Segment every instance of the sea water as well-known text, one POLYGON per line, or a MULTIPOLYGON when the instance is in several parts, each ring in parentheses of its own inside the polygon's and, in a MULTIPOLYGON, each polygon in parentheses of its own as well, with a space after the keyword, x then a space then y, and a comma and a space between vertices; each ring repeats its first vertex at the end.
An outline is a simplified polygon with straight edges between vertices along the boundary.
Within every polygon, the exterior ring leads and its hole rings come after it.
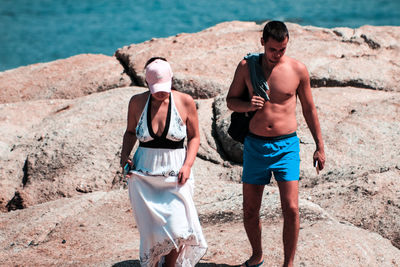
POLYGON ((0 0, 0 71, 40 62, 46 62, 83 53, 99 53, 107 55, 113 55, 116 49, 130 44, 143 42, 152 38, 168 37, 182 32, 189 33, 197 32, 221 22, 233 20, 263 22, 267 20, 280 20, 306 25, 331 28, 336 27, 348 27, 355 28, 364 25, 393 25, 400 26, 400 0, 325 0, 321 1, 301 0, 282 0, 278 1, 266 0, 166 0, 162 1, 140 0, 6 0, 0 0))

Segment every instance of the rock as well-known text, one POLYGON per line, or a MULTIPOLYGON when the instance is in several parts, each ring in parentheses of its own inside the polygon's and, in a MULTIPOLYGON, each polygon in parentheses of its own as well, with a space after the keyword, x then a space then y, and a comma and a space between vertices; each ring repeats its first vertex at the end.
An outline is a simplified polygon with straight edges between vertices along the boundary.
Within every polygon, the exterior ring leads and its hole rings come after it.
POLYGON ((381 237, 380 235, 356 228, 354 226, 332 222, 319 221, 308 225, 304 225, 299 239, 298 250, 298 260, 299 266, 396 266, 400 264, 398 257, 399 250, 391 245, 388 240, 381 237), (386 253, 383 247, 388 249, 386 253), (325 251, 324 248, 331 248, 325 251))
MULTIPOLYGON (((400 79, 397 74, 400 70, 400 66, 393 60, 400 56, 400 46, 396 43, 400 38, 400 27, 379 27, 365 26, 357 29, 341 28, 327 29, 308 26, 303 27, 297 24, 287 23, 290 34, 290 39, 287 51, 288 55, 305 63, 309 70, 311 79, 311 84, 315 87, 338 86, 349 86, 390 91, 400 91, 400 79)), ((171 64, 175 76, 174 83, 175 88, 188 93, 197 98, 211 98, 227 91, 232 80, 235 69, 241 59, 249 52, 263 51, 260 41, 263 25, 258 25, 252 22, 225 22, 195 34, 182 34, 167 38, 153 39, 140 44, 133 44, 116 50, 115 56, 125 64, 133 78, 138 85, 144 85, 144 75, 143 71, 146 60, 154 56, 161 56, 166 58, 171 64)))
POLYGON ((259 37, 255 38, 260 32, 260 26, 250 22, 233 22, 220 24, 195 34, 181 34, 167 38, 153 39, 140 44, 127 46, 121 48, 116 51, 115 56, 127 66, 133 78, 138 85, 144 85, 144 67, 147 60, 152 57, 157 56, 165 57, 171 64, 174 75, 173 85, 176 89, 190 94, 195 98, 212 98, 227 90, 235 69, 240 59, 250 51, 254 51, 259 49, 259 37))
POLYGON ((400 36, 400 27, 388 27, 384 26, 380 27, 365 26, 356 29, 342 28, 325 29, 310 26, 302 27, 296 24, 289 24, 288 28, 291 34, 289 44, 287 50, 288 55, 297 59, 306 64, 310 73, 311 83, 313 87, 337 86, 351 86, 356 87, 390 91, 400 91, 399 83, 400 79, 395 73, 400 72, 400 67, 392 60, 400 56, 400 46, 396 43, 400 36))
POLYGON ((336 217, 340 220, 349 222, 356 226, 379 234, 392 241, 393 245, 400 248, 400 235, 398 229, 400 229, 400 221, 397 219, 400 215, 400 206, 397 183, 400 177, 400 173, 399 169, 394 168, 381 172, 370 171, 358 176, 359 175, 345 177, 339 180, 329 179, 332 181, 326 181, 311 187, 303 188, 303 195, 307 193, 313 195, 313 201, 319 204, 327 211, 336 217))
MULTIPOLYGON (((399 266, 399 218, 400 213, 399 180, 400 137, 398 67, 393 61, 398 52, 398 27, 371 27, 326 29, 289 24, 291 37, 288 53, 306 63, 309 68, 314 86, 352 85, 357 87, 322 87, 312 89, 321 124, 327 158, 326 169, 317 175, 312 165, 312 155, 316 146, 302 116, 299 103, 296 111, 301 150, 300 205, 301 227, 295 266, 399 266), (371 67, 372 62, 379 64, 380 72, 371 67), (368 70, 361 66, 356 70, 356 64, 369 66, 368 70)), ((33 87, 37 91, 0 105, 0 208, 4 213, 0 213, 0 265, 50 265, 137 266, 139 242, 137 229, 133 220, 125 184, 120 173, 119 156, 126 119, 127 104, 131 96, 147 89, 136 87, 129 87, 99 92, 98 86, 86 78, 89 90, 62 89, 64 96, 72 99, 52 99, 46 90, 33 87)), ((262 26, 251 23, 234 22, 221 24, 196 34, 184 34, 119 49, 116 54, 134 76, 135 83, 143 82, 142 72, 144 63, 149 57, 157 55, 166 56, 172 64, 175 75, 174 85, 195 97, 199 115, 201 144, 193 170, 196 182, 195 201, 210 249, 199 265, 216 266, 236 265, 244 262, 250 254, 250 247, 242 225, 242 189, 240 184, 241 172, 241 147, 226 135, 230 113, 226 106, 225 97, 237 63, 247 52, 261 49, 259 42, 262 26)), ((282 265, 282 221, 277 183, 273 179, 271 184, 265 187, 262 210, 264 255, 271 266, 282 265)), ((53 70, 75 69, 69 65, 73 60, 92 61, 90 56, 81 56, 44 64, 38 64, 0 73, 0 81, 6 76, 11 77, 19 70, 30 71, 20 76, 20 80, 35 81, 34 69, 39 67, 38 75, 51 65, 53 70)), ((78 72, 70 71, 67 79, 78 80, 83 76, 78 72)), ((1 95, 13 99, 6 89, 1 95)), ((99 61, 111 62, 103 57, 99 61)))
POLYGON ((328 180, 338 180, 345 176, 357 176, 366 172, 379 170, 383 168, 394 168, 398 164, 400 156, 400 121, 398 117, 398 104, 400 100, 400 94, 396 92, 383 92, 347 87, 343 88, 323 88, 313 89, 314 99, 318 113, 325 145, 325 152, 327 156, 326 170, 318 177, 312 164, 312 154, 315 148, 315 144, 301 113, 301 108, 298 104, 297 114, 298 122, 298 132, 301 142, 301 168, 302 172, 301 176, 314 183, 321 181, 321 176, 328 180))
POLYGON ((223 157, 224 154, 221 150, 220 145, 215 141, 217 140, 215 130, 213 117, 213 99, 207 99, 205 100, 196 100, 197 109, 199 118, 200 134, 200 146, 198 151, 197 156, 215 163, 224 163, 223 157))
MULTIPOLYGON (((327 168, 336 173, 350 173, 354 171, 361 172, 369 170, 396 166, 400 157, 398 145, 400 141, 400 122, 397 117, 400 94, 396 92, 381 92, 347 87, 345 88, 323 88, 313 89, 314 99, 319 115, 327 156, 336 155, 329 162, 327 168), (371 154, 371 141, 375 150, 373 158, 364 156, 371 154)), ((231 160, 241 163, 242 146, 236 143, 228 136, 227 131, 230 121, 230 112, 227 108, 224 95, 215 99, 215 118, 218 137, 222 147, 231 160)), ((315 171, 312 165, 312 157, 315 147, 314 141, 302 116, 300 103, 298 102, 296 115, 298 120, 298 133, 301 143, 301 152, 302 164, 301 169, 305 171, 304 176, 315 176, 315 171)))
MULTIPOLYGON (((2 161, 0 168, 2 175, 0 181, 5 185, 3 199, 1 204, 3 211, 8 204, 8 210, 23 203, 22 207, 33 205, 62 197, 69 197, 83 193, 102 190, 109 190, 113 187, 122 184, 119 163, 119 156, 123 135, 126 125, 127 106, 130 98, 133 94, 143 91, 143 88, 122 88, 108 91, 64 102, 64 106, 58 105, 58 109, 54 112, 44 113, 42 117, 33 120, 38 122, 29 128, 29 134, 23 135, 15 147, 2 161), (12 199, 16 193, 17 198, 12 199)), ((35 103, 28 103, 22 114, 30 113, 29 108, 35 107, 35 103)), ((50 105, 47 110, 57 109, 50 105)), ((14 118, 18 115, 8 115, 14 118)))
MULTIPOLYGON (((21 210, 0 214, 0 261, 2 265, 57 265, 134 266, 138 265, 139 234, 132 216, 127 190, 114 190, 109 192, 94 192, 48 202, 21 210)), ((302 220, 297 254, 295 262, 296 266, 369 266, 394 266, 399 265, 400 251, 391 245, 389 241, 376 234, 357 228, 350 224, 341 223, 319 206, 304 200, 300 200, 300 205, 302 220)), ((213 176, 202 174, 196 183, 199 188, 208 187, 208 192, 196 190, 195 202, 202 220, 203 229, 209 248, 199 265, 216 266, 237 265, 245 261, 249 255, 250 249, 240 216, 240 208, 235 208, 241 205, 240 185, 216 179, 213 176), (212 194, 212 190, 218 190, 222 194, 212 194)), ((283 257, 281 236, 282 220, 280 216, 279 199, 276 187, 267 186, 264 196, 263 216, 262 220, 264 256, 270 266, 277 266, 282 263, 283 257)), ((200 159, 198 163, 205 170, 214 171, 214 164, 200 159)))
MULTIPOLYGON (((242 200, 243 196, 242 191, 242 185, 235 183, 226 183, 226 181, 224 186, 214 190, 216 191, 213 195, 206 198, 207 202, 203 202, 202 199, 198 200, 198 210, 200 214, 201 221, 206 224, 229 223, 236 221, 242 222, 242 200)), ((260 211, 261 219, 276 223, 281 222, 281 207, 278 187, 274 186, 266 186, 262 200, 262 205, 260 211)), ((321 220, 330 220, 335 221, 337 220, 319 206, 307 200, 300 199, 299 205, 302 222, 313 222, 321 220)))
POLYGON ((123 67, 116 58, 99 54, 82 54, 65 59, 57 60, 52 62, 35 64, 6 71, 0 73, 0 86, 1 90, 0 99, 0 103, 45 99, 70 99, 115 88, 128 86, 132 83, 129 77, 125 72, 123 67))
POLYGON ((5 266, 12 265, 36 266, 53 265, 82 265, 111 266, 112 261, 117 262, 119 257, 125 257, 129 255, 136 255, 138 250, 138 240, 137 230, 134 226, 127 192, 118 190, 109 193, 103 192, 98 192, 80 195, 73 198, 66 198, 48 202, 21 210, 0 214, 1 233, 0 242, 0 264, 5 266), (104 237, 104 233, 114 232, 104 237), (102 252, 102 257, 94 251, 102 252), (107 252, 106 247, 113 248, 107 252))
MULTIPOLYGON (((41 127, 40 125, 46 117, 51 116, 67 108, 70 104, 70 100, 38 100, 22 102, 0 104, 0 127, 1 131, 0 140, 0 144, 2 144, 2 153, 0 153, 0 211, 5 211, 7 203, 18 193, 13 205, 17 204, 18 200, 21 196, 18 190, 23 187, 26 182, 26 162, 27 156, 30 150, 30 142, 33 142, 37 129, 41 127)), ((27 207, 21 201, 19 207, 27 207)))
POLYGON ((243 144, 240 143, 233 140, 228 133, 228 129, 230 124, 230 116, 232 111, 228 110, 226 103, 226 93, 215 98, 214 105, 215 114, 214 118, 217 137, 221 145, 222 149, 230 160, 237 163, 243 163, 243 144))
MULTIPOLYGON (((347 87, 345 88, 319 88, 313 89, 314 98, 319 115, 325 146, 327 160, 325 169, 318 176, 312 164, 312 157, 315 147, 313 139, 302 115, 300 103, 297 108, 298 128, 297 132, 300 139, 301 161, 300 185, 309 195, 313 191, 312 198, 313 202, 319 203, 330 212, 338 217, 364 228, 381 234, 392 241, 395 246, 400 247, 398 231, 399 226, 394 218, 400 215, 400 205, 396 205, 400 198, 391 189, 379 191, 380 197, 375 196, 374 189, 368 189, 371 185, 363 181, 365 175, 374 175, 378 173, 390 173, 390 177, 395 180, 400 178, 398 164, 400 157, 400 121, 398 117, 398 104, 400 100, 400 94, 396 92, 383 92, 347 87), (362 184, 352 186, 356 181, 362 184), (386 198, 396 200, 388 202, 386 198)), ((226 132, 230 117, 223 97, 217 97, 214 104, 216 117, 216 126, 219 140, 226 154, 235 162, 241 162, 242 148, 240 144, 232 145, 233 140, 228 137, 226 132)), ((393 182, 380 188, 399 188, 393 182)))

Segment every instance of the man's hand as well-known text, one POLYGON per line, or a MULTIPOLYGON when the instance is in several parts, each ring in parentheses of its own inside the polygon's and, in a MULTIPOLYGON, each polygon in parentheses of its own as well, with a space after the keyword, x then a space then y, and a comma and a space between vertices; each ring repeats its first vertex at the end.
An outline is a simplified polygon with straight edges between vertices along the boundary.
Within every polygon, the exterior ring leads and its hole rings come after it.
POLYGON ((191 169, 191 168, 185 165, 183 165, 178 174, 178 180, 179 184, 183 185, 183 183, 184 185, 189 178, 191 169))
POLYGON ((265 102, 264 98, 263 98, 259 96, 253 95, 252 100, 251 98, 250 104, 249 111, 254 111, 259 110, 263 108, 265 102))
POLYGON ((313 166, 314 166, 318 169, 316 170, 320 170, 324 169, 325 161, 325 153, 322 151, 317 150, 314 152, 313 159, 313 166))

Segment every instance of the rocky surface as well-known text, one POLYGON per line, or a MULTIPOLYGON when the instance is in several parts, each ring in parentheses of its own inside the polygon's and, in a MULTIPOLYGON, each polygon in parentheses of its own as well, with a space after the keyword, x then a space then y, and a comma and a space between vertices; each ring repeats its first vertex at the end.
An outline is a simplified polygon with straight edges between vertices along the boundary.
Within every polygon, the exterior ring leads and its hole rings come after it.
MULTIPOLYGON (((399 113, 400 94, 396 92, 385 92, 348 87, 313 88, 314 101, 318 111, 325 144, 328 154, 334 154, 334 158, 329 160, 329 166, 336 169, 335 171, 344 173, 355 171, 360 172, 374 169, 399 167, 400 151, 399 143, 400 139, 400 121, 398 117, 399 113), (372 158, 364 156, 371 153, 371 144, 374 148, 376 157, 372 158)), ((229 151, 230 158, 236 162, 242 162, 242 145, 238 145, 231 139, 227 133, 230 121, 230 112, 227 108, 225 102, 226 95, 217 96, 215 103, 214 102, 217 133, 224 151, 229 151)), ((308 155, 313 152, 314 146, 312 137, 301 114, 301 106, 298 100, 297 110, 298 130, 302 145, 305 149, 303 155, 308 155)))
POLYGON ((0 72, 0 86, 1 90, 0 99, 0 103, 16 102, 21 101, 45 99, 70 99, 115 88, 128 86, 132 83, 130 78, 125 72, 123 67, 116 58, 99 54, 81 54, 65 59, 57 60, 52 62, 35 64, 10 70, 4 72, 0 72))
MULTIPOLYGON (((390 91, 400 91, 400 66, 395 60, 400 57, 400 47, 397 40, 400 40, 400 27, 377 27, 365 26, 357 29, 343 28, 326 29, 309 26, 303 27, 296 24, 288 23, 290 38, 287 54, 305 63, 309 69, 312 85, 316 87, 323 86, 350 86, 390 91)), ((143 70, 146 60, 153 56, 163 56, 170 61, 175 75, 174 86, 179 90, 187 92, 196 97, 203 98, 212 97, 226 91, 232 78, 238 62, 249 52, 263 51, 260 41, 263 27, 252 22, 230 22, 220 24, 195 34, 180 34, 169 38, 153 39, 140 44, 127 46, 117 50, 115 56, 124 63, 138 85, 144 85, 144 75, 143 70)))
MULTIPOLYGON (((0 214, 1 235, 0 244, 0 264, 5 266, 12 265, 30 265, 35 266, 50 265, 73 266, 138 266, 139 234, 133 220, 127 191, 124 189, 107 192, 95 192, 69 198, 65 198, 33 206, 26 209, 0 214)), ((356 227, 344 221, 338 221, 318 205, 301 198, 300 207, 302 222, 295 266, 398 266, 400 253, 398 249, 391 245, 390 241, 377 234, 356 227)), ((205 236, 210 247, 198 266, 235 266, 246 260, 250 251, 241 220, 240 204, 241 200, 241 188, 239 184, 216 178, 209 173, 220 174, 228 170, 217 166, 210 162, 198 159, 196 173, 198 189, 195 196, 205 236)), ((280 266, 283 257, 281 248, 282 244, 281 237, 282 220, 280 214, 278 188, 268 186, 265 191, 262 211, 264 256, 270 266, 280 266)))
POLYGON ((144 86, 144 74, 143 70, 146 62, 150 57, 157 56, 165 57, 171 64, 174 75, 173 85, 177 90, 186 92, 197 98, 207 98, 214 97, 221 93, 226 91, 233 76, 234 71, 240 59, 249 51, 256 51, 260 49, 259 41, 260 27, 254 23, 234 22, 220 24, 195 34, 179 34, 173 37, 158 39, 153 39, 140 44, 127 46, 117 50, 115 56, 122 62, 123 62, 137 85, 144 86))
MULTIPOLYGON (((2 209, 22 208, 62 197, 69 197, 78 194, 102 190, 110 190, 119 180, 119 153, 121 146, 122 135, 126 125, 127 106, 130 98, 133 94, 143 91, 143 88, 117 89, 76 99, 75 101, 63 101, 47 107, 47 112, 43 111, 30 125, 25 125, 18 130, 20 138, 16 140, 6 140, 2 141, 6 150, 2 158, 0 184, 2 184, 2 209), (14 147, 11 142, 18 142, 14 147)), ((21 109, 25 109, 23 114, 30 113, 30 109, 36 109, 40 105, 44 105, 42 101, 31 101, 25 106, 20 103, 5 104, 3 108, 8 117, 3 125, 21 124, 20 120, 15 120, 21 113, 21 109)))
MULTIPOLYGON (((138 266, 139 236, 132 216, 125 184, 120 174, 119 159, 122 137, 126 124, 127 103, 132 95, 144 91, 144 87, 123 87, 125 83, 111 83, 121 88, 109 90, 98 89, 99 75, 81 76, 96 65, 90 55, 81 55, 69 59, 24 67, 0 73, 0 79, 9 89, 0 91, 0 125, 0 220, 0 266, 40 266, 44 265, 79 266, 138 266), (43 80, 43 71, 50 68, 55 76, 60 69, 69 71, 68 79, 63 76, 49 80, 49 84, 70 83, 68 87, 59 87, 60 94, 48 95, 48 84, 33 88, 30 94, 11 79, 19 71, 19 81, 43 80), (69 86, 84 76, 88 90, 69 86), (10 94, 14 87, 20 96, 10 94)), ((311 162, 315 145, 302 117, 300 103, 297 110, 301 148, 301 168, 300 197, 301 229, 295 266, 400 266, 400 219, 400 147, 400 94, 398 84, 398 65, 393 60, 400 49, 395 41, 399 34, 399 27, 373 27, 325 29, 289 24, 291 37, 288 54, 305 62, 312 77, 314 98, 320 118, 327 155, 326 169, 317 176, 311 162)), ((250 248, 241 221, 241 147, 226 134, 230 113, 223 102, 236 65, 246 52, 261 50, 259 42, 262 26, 251 23, 224 23, 195 34, 183 34, 168 38, 151 40, 145 43, 119 49, 116 54, 137 84, 143 84, 143 66, 148 57, 157 55, 166 56, 172 65, 175 76, 174 86, 192 95, 196 100, 200 123, 201 143, 194 169, 196 180, 195 200, 209 247, 199 266, 234 266, 248 259, 250 248)), ((280 266, 283 257, 281 235, 282 224, 278 189, 274 182, 265 188, 262 211, 264 256, 270 266, 280 266)), ((110 65, 115 71, 112 77, 122 77, 123 67, 114 65, 115 58, 103 56, 99 60, 107 64, 94 71, 100 75, 110 65)))

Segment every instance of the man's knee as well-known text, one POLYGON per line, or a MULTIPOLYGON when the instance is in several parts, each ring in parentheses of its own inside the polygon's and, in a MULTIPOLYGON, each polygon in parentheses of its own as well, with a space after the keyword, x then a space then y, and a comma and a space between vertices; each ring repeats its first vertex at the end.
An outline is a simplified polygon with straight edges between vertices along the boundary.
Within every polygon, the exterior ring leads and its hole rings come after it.
POLYGON ((245 221, 248 221, 259 220, 259 213, 255 212, 248 212, 244 211, 243 216, 245 221))
POLYGON ((263 192, 264 186, 257 186, 253 185, 245 184, 243 186, 243 215, 245 220, 258 219, 260 210, 263 192))
POLYGON ((288 218, 295 218, 299 216, 299 209, 298 204, 297 202, 293 202, 291 203, 286 203, 282 205, 282 211, 284 216, 288 218))
POLYGON ((248 203, 244 202, 243 205, 243 215, 245 220, 249 220, 258 219, 259 217, 260 208, 253 205, 250 204, 252 203, 248 203))

